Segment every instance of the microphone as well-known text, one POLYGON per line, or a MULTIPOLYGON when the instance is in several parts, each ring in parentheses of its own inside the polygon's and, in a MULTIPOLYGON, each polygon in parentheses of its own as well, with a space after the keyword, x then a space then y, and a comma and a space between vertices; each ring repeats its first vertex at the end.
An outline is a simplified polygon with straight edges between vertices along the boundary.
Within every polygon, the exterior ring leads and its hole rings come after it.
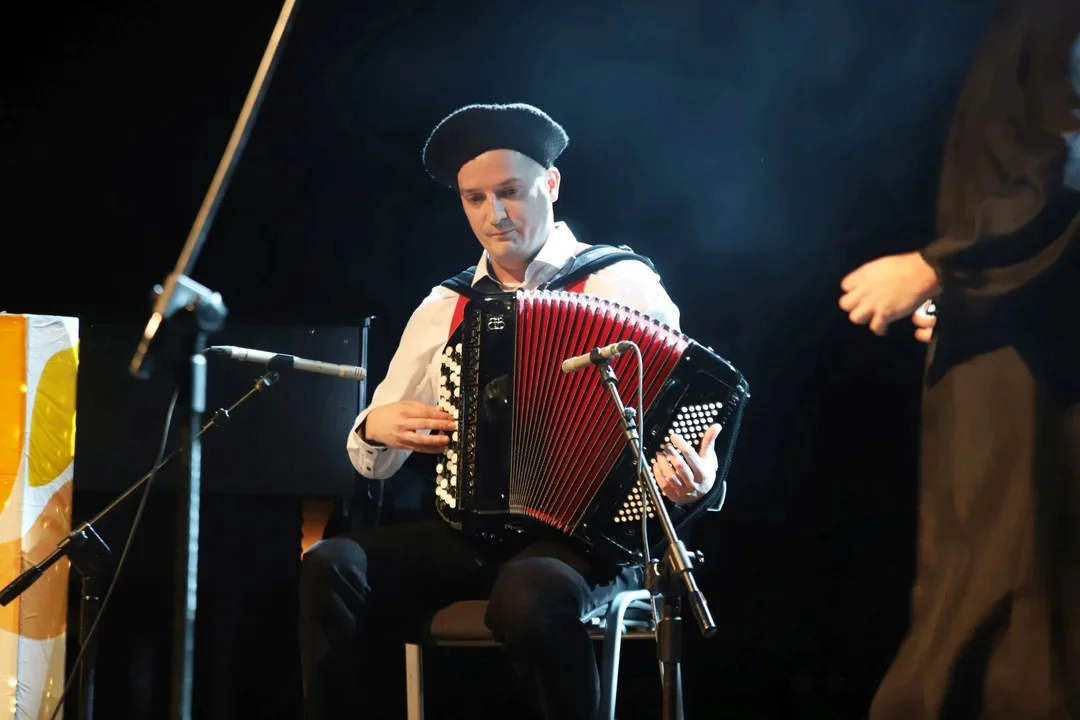
POLYGON ((367 375, 366 370, 360 366, 341 365, 294 357, 294 356, 232 346, 212 346, 206 349, 214 353, 224 355, 235 360, 264 364, 269 366, 273 369, 282 365, 298 371, 322 374, 359 381, 366 379, 367 375))
POLYGON ((631 341, 622 341, 602 347, 595 348, 587 354, 572 357, 563 361, 561 368, 564 373, 572 373, 589 366, 603 363, 612 358, 632 350, 635 346, 631 341))

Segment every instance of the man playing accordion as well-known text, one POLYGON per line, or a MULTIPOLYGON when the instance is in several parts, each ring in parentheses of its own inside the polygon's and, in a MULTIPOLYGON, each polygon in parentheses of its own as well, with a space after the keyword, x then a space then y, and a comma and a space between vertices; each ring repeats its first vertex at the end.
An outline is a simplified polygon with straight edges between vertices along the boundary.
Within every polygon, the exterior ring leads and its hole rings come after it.
MULTIPOLYGON (((601 695, 593 645, 580 618, 620 592, 642 586, 642 568, 588 556, 567 542, 525 536, 489 542, 468 537, 441 520, 386 525, 366 532, 327 539, 317 544, 304 556, 301 589, 301 644, 306 718, 366 718, 357 696, 377 638, 402 642, 401 631, 415 635, 434 612, 459 600, 489 599, 486 623, 536 694, 545 717, 567 720, 596 718, 601 695), (397 637, 378 637, 381 628, 392 629, 397 637)), ((569 143, 565 131, 545 113, 529 105, 470 105, 451 114, 435 127, 424 149, 423 162, 431 177, 459 194, 465 215, 484 252, 468 282, 473 290, 489 294, 535 289, 547 282, 583 248, 565 223, 555 221, 553 212, 561 187, 561 175, 553 164, 569 143)), ((435 287, 412 314, 384 379, 375 390, 370 408, 359 415, 348 436, 347 448, 354 466, 365 478, 383 480, 395 474, 411 453, 441 454, 457 426, 454 417, 437 406, 441 356, 460 314, 462 295, 443 285, 435 287)), ((589 275, 572 290, 627 306, 675 329, 680 315, 651 266, 632 259, 615 262, 589 275)), ((681 505, 693 504, 716 482, 718 463, 714 445, 721 426, 711 425, 695 449, 675 434, 670 445, 651 460, 657 483, 668 500, 681 505)))

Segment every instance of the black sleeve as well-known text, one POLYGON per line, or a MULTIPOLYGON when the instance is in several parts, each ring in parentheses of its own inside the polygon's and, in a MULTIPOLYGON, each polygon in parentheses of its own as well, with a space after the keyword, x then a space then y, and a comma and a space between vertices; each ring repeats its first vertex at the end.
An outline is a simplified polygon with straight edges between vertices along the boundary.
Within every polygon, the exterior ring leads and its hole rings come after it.
POLYGON ((956 110, 945 153, 939 194, 937 238, 922 250, 922 256, 937 270, 947 302, 977 307, 997 303, 1051 276, 1060 277, 1059 268, 1064 264, 1075 270, 1080 252, 1080 72, 1080 5, 1076 0, 1004 0, 991 20, 972 64, 956 110))

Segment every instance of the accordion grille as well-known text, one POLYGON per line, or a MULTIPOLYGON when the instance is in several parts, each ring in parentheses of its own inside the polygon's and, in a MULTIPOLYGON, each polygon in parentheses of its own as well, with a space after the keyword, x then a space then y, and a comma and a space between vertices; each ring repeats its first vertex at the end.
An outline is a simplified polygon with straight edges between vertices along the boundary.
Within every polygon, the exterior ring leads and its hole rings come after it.
MULTIPOLYGON (((626 444, 615 406, 594 369, 568 374, 561 371, 562 360, 597 347, 625 340, 635 342, 642 353, 642 416, 647 413, 688 346, 688 337, 626 307, 581 294, 549 291, 524 291, 518 292, 510 464, 508 481, 510 513, 525 515, 565 532, 573 533, 593 504, 626 444)), ((636 405, 638 384, 637 361, 630 352, 611 361, 620 395, 627 405, 636 405)), ((622 514, 632 516, 641 512, 641 496, 630 496, 622 514)))

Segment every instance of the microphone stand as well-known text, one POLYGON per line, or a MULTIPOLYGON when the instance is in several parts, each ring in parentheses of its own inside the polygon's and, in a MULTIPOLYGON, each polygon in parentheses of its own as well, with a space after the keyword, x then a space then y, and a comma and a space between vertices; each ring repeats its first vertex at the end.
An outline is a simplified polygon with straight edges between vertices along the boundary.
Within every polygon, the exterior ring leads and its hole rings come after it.
MULTIPOLYGON (((93 527, 151 478, 177 454, 176 450, 162 459, 158 464, 91 519, 82 523, 57 545, 56 549, 40 562, 30 567, 0 591, 0 605, 5 607, 25 592, 53 565, 65 556, 81 577, 81 590, 79 614, 79 642, 82 653, 79 681, 79 720, 92 720, 96 663, 97 639, 88 635, 96 622, 101 603, 100 595, 102 576, 109 566, 110 549, 93 527)), ((198 437, 229 420, 231 412, 255 393, 276 383, 281 376, 276 372, 271 370, 260 377, 254 387, 227 409, 219 409, 198 433, 198 437)))
POLYGON ((182 461, 185 470, 180 489, 180 514, 176 541, 177 561, 171 719, 191 720, 193 707, 195 623, 197 590, 201 483, 201 445, 197 436, 205 408, 206 360, 202 353, 208 335, 221 329, 227 314, 221 295, 192 280, 190 276, 256 118, 278 58, 280 43, 289 30, 296 0, 284 0, 282 9, 225 150, 173 270, 161 285, 154 288, 156 296, 154 307, 129 367, 130 374, 144 379, 150 376, 155 355, 163 354, 174 369, 178 393, 177 406, 185 421, 180 424, 180 443, 186 449, 182 461), (174 338, 164 338, 167 328, 174 338), (165 341, 170 346, 168 350, 161 349, 165 341))
POLYGON ((682 648, 681 643, 682 620, 681 607, 683 596, 687 597, 698 625, 704 637, 709 638, 715 634, 716 628, 704 595, 698 587, 693 574, 693 560, 703 561, 700 553, 691 554, 678 537, 648 463, 639 455, 642 451, 635 410, 624 405, 617 388, 617 379, 608 361, 604 360, 597 364, 602 384, 608 389, 617 409, 625 436, 633 452, 636 467, 640 465, 639 481, 644 487, 661 523, 668 541, 668 546, 662 560, 650 559, 645 572, 646 588, 655 596, 662 596, 662 607, 657 626, 657 656, 660 663, 662 678, 662 720, 684 720, 681 675, 682 648))

